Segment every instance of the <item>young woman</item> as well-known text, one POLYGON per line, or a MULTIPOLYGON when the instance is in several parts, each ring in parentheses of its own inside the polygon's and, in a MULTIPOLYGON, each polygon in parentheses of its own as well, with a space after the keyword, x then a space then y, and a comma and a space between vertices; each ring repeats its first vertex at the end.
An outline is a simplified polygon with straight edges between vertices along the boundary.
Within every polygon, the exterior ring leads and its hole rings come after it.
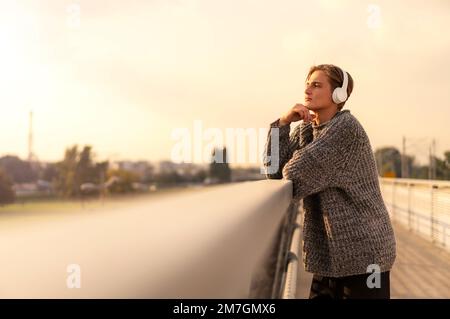
POLYGON ((312 67, 307 75, 304 104, 297 104, 272 123, 266 146, 265 159, 266 173, 274 158, 278 165, 278 170, 272 170, 265 175, 271 179, 292 179, 294 200, 303 199, 303 261, 306 271, 314 274, 309 298, 390 298, 389 274, 396 257, 395 237, 388 213, 381 194, 375 160, 367 134, 357 119, 347 110, 341 110, 353 90, 353 79, 348 73, 333 65, 326 64, 312 67), (271 154, 272 144, 277 142, 279 146, 279 154, 271 154), (302 120, 290 136, 290 123, 302 120), (278 130, 278 139, 272 141, 273 131, 278 130))

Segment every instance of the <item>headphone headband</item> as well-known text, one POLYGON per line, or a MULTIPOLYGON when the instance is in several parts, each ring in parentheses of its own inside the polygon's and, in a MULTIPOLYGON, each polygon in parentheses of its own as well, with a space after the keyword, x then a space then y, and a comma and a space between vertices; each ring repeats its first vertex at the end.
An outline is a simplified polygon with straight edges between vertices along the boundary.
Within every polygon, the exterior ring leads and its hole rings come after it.
POLYGON ((347 92, 348 80, 348 76, 347 72, 345 72, 342 68, 341 70, 343 74, 343 80, 342 89, 346 90, 344 91, 347 92))

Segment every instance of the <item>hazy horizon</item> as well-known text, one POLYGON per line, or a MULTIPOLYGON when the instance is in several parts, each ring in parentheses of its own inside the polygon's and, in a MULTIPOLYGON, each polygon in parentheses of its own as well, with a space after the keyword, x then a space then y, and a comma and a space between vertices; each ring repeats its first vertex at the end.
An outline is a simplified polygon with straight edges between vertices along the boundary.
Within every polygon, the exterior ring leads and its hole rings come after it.
POLYGON ((183 0, 165 1, 74 0, 70 1, 51 0, 15 2, 0 0, 0 102, 3 106, 0 128, 0 157, 9 154, 26 158, 28 150, 28 113, 33 110, 34 152, 41 161, 54 161, 62 159, 66 148, 76 144, 80 146, 91 145, 99 160, 170 160, 171 151, 176 143, 171 137, 174 130, 184 127, 193 130, 194 120, 200 120, 205 128, 216 128, 225 132, 226 128, 265 128, 296 103, 302 103, 304 80, 310 65, 330 63, 340 66, 351 74, 355 81, 354 91, 345 107, 360 121, 368 133, 373 149, 391 145, 401 150, 402 136, 410 137, 407 154, 428 156, 427 143, 435 137, 438 157, 443 158, 443 152, 450 149, 450 79, 447 74, 450 69, 450 39, 444 32, 450 29, 450 1, 435 0, 424 3, 417 0, 409 1, 407 6, 389 1, 283 1, 268 1, 263 4, 254 0, 232 1, 183 0))

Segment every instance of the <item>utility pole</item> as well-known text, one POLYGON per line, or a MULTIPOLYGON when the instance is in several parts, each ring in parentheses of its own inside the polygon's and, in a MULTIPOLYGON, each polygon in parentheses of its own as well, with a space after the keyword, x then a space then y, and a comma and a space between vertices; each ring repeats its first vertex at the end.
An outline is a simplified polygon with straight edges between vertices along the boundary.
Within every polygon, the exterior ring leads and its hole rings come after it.
POLYGON ((428 179, 431 180, 432 178, 432 151, 432 147, 430 144, 429 149, 429 157, 428 174, 428 179))
POLYGON ((429 179, 434 180, 432 179, 436 179, 436 146, 435 139, 433 139, 429 149, 429 179))
POLYGON ((33 140, 32 123, 33 113, 34 112, 30 111, 29 116, 29 126, 28 145, 28 160, 31 165, 34 155, 33 157, 33 140))
POLYGON ((402 146, 401 163, 401 176, 402 178, 406 178, 407 177, 406 170, 406 158, 405 160, 406 154, 406 140, 405 136, 403 136, 402 141, 402 146))
POLYGON ((431 144, 431 179, 436 179, 436 141, 434 138, 433 141, 431 144))

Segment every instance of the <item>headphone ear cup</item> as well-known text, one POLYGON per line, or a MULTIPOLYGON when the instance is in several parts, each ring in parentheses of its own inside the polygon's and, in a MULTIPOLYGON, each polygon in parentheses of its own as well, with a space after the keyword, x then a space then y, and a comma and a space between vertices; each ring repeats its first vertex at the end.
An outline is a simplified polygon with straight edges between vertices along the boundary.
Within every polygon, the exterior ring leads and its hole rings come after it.
POLYGON ((338 92, 339 88, 337 88, 333 91, 332 96, 333 102, 337 104, 342 103, 339 101, 338 92))
POLYGON ((342 102, 345 102, 346 101, 348 97, 346 89, 342 88, 342 102))
POLYGON ((340 103, 345 102, 347 99, 347 93, 345 89, 344 88, 340 88, 338 93, 339 97, 340 103))
POLYGON ((345 101, 346 101, 347 97, 347 92, 342 88, 336 88, 333 92, 332 97, 333 101, 337 104, 339 104, 345 101))

